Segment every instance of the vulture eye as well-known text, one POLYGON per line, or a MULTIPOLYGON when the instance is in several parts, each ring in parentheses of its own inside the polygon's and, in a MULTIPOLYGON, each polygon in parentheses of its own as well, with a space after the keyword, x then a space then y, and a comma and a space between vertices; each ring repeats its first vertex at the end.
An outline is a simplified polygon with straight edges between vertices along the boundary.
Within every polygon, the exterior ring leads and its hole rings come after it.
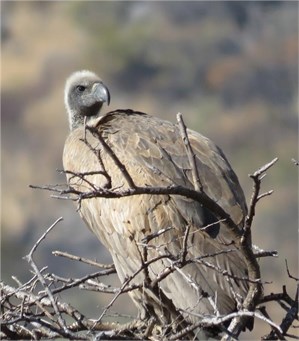
POLYGON ((80 92, 82 92, 87 88, 85 86, 79 85, 75 88, 80 92))

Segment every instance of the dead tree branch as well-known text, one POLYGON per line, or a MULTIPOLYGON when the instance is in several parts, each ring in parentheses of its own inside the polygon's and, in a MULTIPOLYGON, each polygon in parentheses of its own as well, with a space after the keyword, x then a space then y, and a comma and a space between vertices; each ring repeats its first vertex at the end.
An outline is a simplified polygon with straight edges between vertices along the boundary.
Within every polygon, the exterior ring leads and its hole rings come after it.
MULTIPOLYGON (((250 318, 259 318, 271 327, 271 331, 264 339, 285 339, 298 314, 298 289, 294 300, 287 294, 285 286, 281 293, 267 295, 262 298, 262 282, 257 258, 277 255, 277 251, 266 251, 254 246, 251 241, 252 225, 258 201, 262 198, 271 195, 272 191, 260 193, 262 180, 267 170, 275 164, 276 158, 250 175, 253 181, 253 189, 248 211, 243 227, 238 226, 224 209, 204 192, 194 153, 182 115, 178 113, 177 118, 182 140, 186 149, 193 181, 194 189, 188 188, 174 184, 164 187, 137 186, 127 169, 97 129, 85 125, 85 135, 83 141, 96 156, 99 163, 99 170, 83 173, 61 171, 74 179, 79 179, 84 185, 85 191, 80 191, 67 185, 35 186, 29 187, 50 190, 58 198, 76 201, 80 209, 82 201, 94 198, 119 198, 137 195, 179 195, 196 201, 211 212, 232 237, 234 247, 224 250, 192 258, 190 251, 192 236, 199 231, 194 231, 187 225, 184 234, 169 242, 179 242, 181 249, 176 255, 167 250, 167 245, 159 245, 159 238, 174 227, 167 227, 145 237, 136 243, 139 254, 140 266, 132 275, 127 277, 119 287, 109 287, 100 279, 116 272, 114 265, 107 265, 62 251, 53 251, 53 255, 67 258, 71 261, 98 267, 102 270, 78 278, 66 278, 47 272, 47 267, 39 268, 33 258, 34 253, 53 228, 60 222, 61 218, 54 222, 34 245, 26 258, 33 271, 33 277, 23 285, 15 276, 16 288, 3 283, 0 284, 1 294, 1 322, 2 326, 1 337, 8 339, 45 339, 62 338, 88 340, 93 339, 163 339, 178 340, 184 338, 192 339, 196 336, 196 328, 220 327, 224 334, 222 340, 237 339, 250 318), (184 267, 194 263, 199 264, 224 277, 230 283, 234 281, 247 281, 249 288, 247 295, 243 302, 235 295, 235 299, 238 304, 237 311, 226 315, 220 314, 217 307, 217 295, 210 297, 183 271, 184 267), (148 290, 155 299, 161 302, 161 317, 155 317, 153 313, 151 318, 148 322, 137 319, 124 325, 102 322, 117 299, 126 292, 148 290), (191 324, 183 318, 188 314, 193 315, 192 309, 185 311, 178 311, 171 300, 166 297, 160 289, 161 281, 175 272, 179 273, 193 290, 198 291, 198 299, 206 298, 214 311, 214 316, 199 316, 199 322, 191 324), (98 318, 89 319, 70 304, 62 301, 61 294, 71 288, 94 291, 114 296, 104 308, 98 318), (248 269, 248 276, 239 277, 215 264, 210 260, 221 254, 236 252, 235 246, 242 254, 248 269), (102 153, 107 153, 124 177, 128 188, 112 187, 112 180, 102 161, 102 153), (263 307, 271 301, 278 302, 286 314, 280 325, 273 322, 263 307), (157 262, 162 261, 165 266, 154 278, 150 278, 150 269, 157 262), (107 182, 100 188, 88 179, 95 175, 103 175, 107 182), (99 141, 101 149, 94 148, 88 141, 89 132, 99 141), (230 321, 228 329, 222 324, 230 321), (156 257, 150 257, 151 251, 155 252, 156 257), (172 320, 167 319, 168 314, 172 316, 172 320)), ((286 263, 288 277, 299 280, 291 275, 286 263)))
MULTIPOLYGON (((261 182, 266 172, 279 158, 275 158, 274 160, 258 169, 254 174, 250 175, 254 182, 253 191, 250 202, 249 211, 245 219, 242 236, 240 240, 240 247, 245 258, 247 265, 250 280, 256 280, 260 279, 260 270, 256 258, 257 258, 253 252, 251 237, 251 228, 256 209, 256 205, 261 198, 272 193, 271 191, 264 194, 260 195, 261 182)), ((245 310, 254 311, 260 299, 262 292, 262 287, 260 282, 250 283, 248 294, 242 305, 245 310)), ((232 321, 228 329, 235 338, 241 333, 247 319, 236 317, 232 321)), ((230 340, 231 336, 227 334, 221 340, 230 340)))
POLYGON ((94 266, 101 268, 108 269, 115 269, 114 264, 105 264, 99 263, 95 261, 74 255, 70 254, 66 252, 60 251, 57 250, 52 252, 53 255, 56 256, 64 257, 69 259, 74 260, 88 264, 94 266))
POLYGON ((194 152, 188 137, 187 128, 184 122, 183 117, 181 113, 178 113, 177 116, 178 125, 179 127, 183 143, 184 143, 189 162, 191 167, 194 186, 195 190, 199 192, 203 191, 203 186, 200 180, 200 177, 198 172, 198 168, 196 164, 196 156, 194 152))

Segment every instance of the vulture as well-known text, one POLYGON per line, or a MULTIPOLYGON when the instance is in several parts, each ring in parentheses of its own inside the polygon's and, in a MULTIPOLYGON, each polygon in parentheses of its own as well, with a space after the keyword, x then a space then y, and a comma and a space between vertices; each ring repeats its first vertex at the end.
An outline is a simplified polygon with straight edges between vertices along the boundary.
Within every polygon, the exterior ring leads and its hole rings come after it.
MULTIPOLYGON (((86 194, 80 199, 79 213, 88 227, 110 252, 120 281, 137 286, 129 294, 138 309, 141 319, 154 318, 157 324, 173 326, 181 320, 188 323, 196 323, 206 317, 227 314, 235 311, 248 292, 247 269, 245 262, 228 228, 201 202, 189 196, 164 192, 147 192, 146 189, 186 188, 193 191, 196 187, 185 144, 178 125, 148 114, 128 109, 114 110, 101 115, 102 106, 110 102, 109 90, 95 73, 86 70, 74 72, 67 80, 65 87, 65 103, 71 132, 66 140, 63 153, 63 164, 69 187, 78 193, 86 194), (113 193, 127 193, 127 195, 114 195, 113 193), (108 193, 112 195, 102 195, 94 193, 108 193), (137 192, 136 188, 145 190, 137 192)), ((211 140, 187 128, 188 139, 193 152, 194 160, 203 192, 226 212, 241 231, 247 211, 246 201, 237 177, 223 153, 211 140)))

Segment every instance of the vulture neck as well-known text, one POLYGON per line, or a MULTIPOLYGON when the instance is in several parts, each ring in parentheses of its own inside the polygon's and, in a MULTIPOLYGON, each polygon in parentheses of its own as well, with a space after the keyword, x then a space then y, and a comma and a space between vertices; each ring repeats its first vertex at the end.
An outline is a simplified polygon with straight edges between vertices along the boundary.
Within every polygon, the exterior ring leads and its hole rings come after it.
POLYGON ((99 116, 99 112, 95 115, 82 115, 82 113, 75 110, 73 110, 69 109, 69 122, 70 130, 72 131, 82 126, 84 126, 84 118, 86 118, 86 123, 87 123, 91 120, 99 116))

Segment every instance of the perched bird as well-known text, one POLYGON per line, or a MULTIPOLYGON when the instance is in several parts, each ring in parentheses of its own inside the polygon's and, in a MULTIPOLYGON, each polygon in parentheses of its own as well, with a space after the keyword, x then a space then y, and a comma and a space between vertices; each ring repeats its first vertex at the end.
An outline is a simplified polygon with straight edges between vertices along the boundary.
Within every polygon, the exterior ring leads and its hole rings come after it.
MULTIPOLYGON (((249 282, 241 279, 247 277, 247 269, 241 254, 227 228, 203 204, 189 197, 171 194, 136 194, 117 198, 98 195, 81 201, 79 213, 87 225, 109 251, 113 259, 120 281, 141 286, 129 294, 138 308, 141 318, 154 317, 158 323, 174 323, 181 316, 190 323, 197 322, 203 317, 233 312, 246 296, 249 282)), ((70 125, 70 133, 66 141, 63 154, 63 163, 69 186, 77 191, 88 193, 101 189, 113 192, 119 192, 140 187, 145 188, 166 188, 170 186, 180 186, 194 190, 192 171, 181 134, 178 125, 147 114, 128 109, 112 111, 100 116, 100 111, 104 103, 109 104, 110 96, 108 89, 97 75, 89 71, 79 71, 69 76, 65 88, 65 103, 70 125)), ((241 230, 247 211, 245 198, 236 175, 222 152, 212 141, 198 133, 188 129, 188 137, 195 156, 195 161, 203 192, 227 212, 241 230)))

